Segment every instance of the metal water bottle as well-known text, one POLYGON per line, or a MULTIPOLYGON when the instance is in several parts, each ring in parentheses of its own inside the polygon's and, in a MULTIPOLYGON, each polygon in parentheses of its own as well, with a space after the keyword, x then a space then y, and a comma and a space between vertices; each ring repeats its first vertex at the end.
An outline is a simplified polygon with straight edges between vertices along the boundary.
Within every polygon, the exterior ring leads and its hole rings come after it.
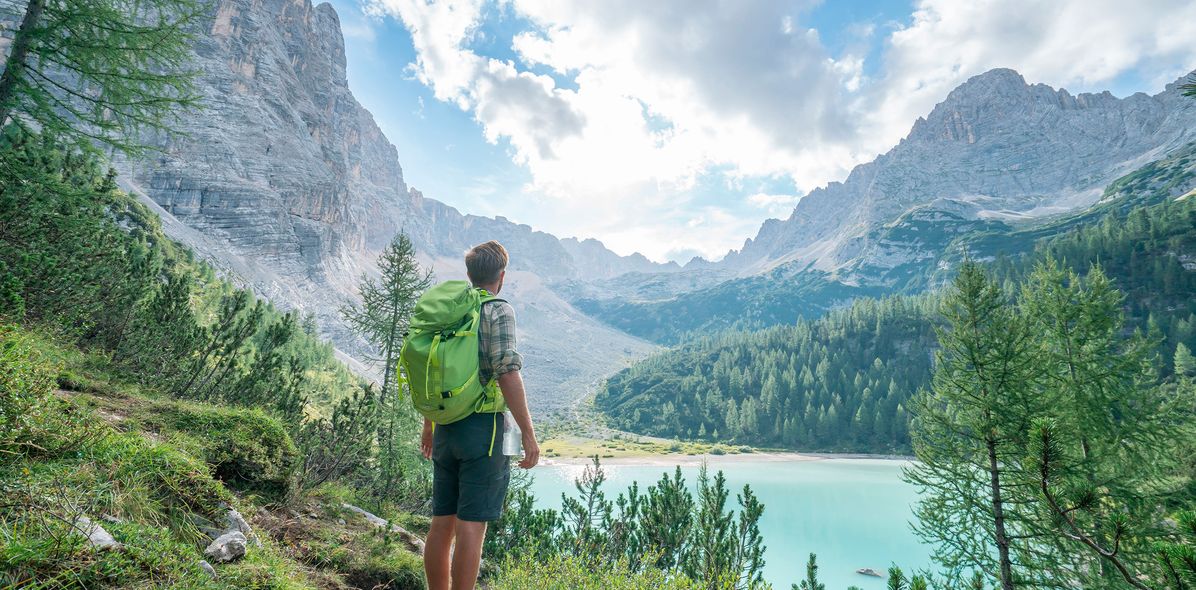
POLYGON ((522 455, 522 435, 521 431, 510 412, 504 412, 504 433, 502 443, 503 454, 507 456, 515 456, 517 457, 522 455))

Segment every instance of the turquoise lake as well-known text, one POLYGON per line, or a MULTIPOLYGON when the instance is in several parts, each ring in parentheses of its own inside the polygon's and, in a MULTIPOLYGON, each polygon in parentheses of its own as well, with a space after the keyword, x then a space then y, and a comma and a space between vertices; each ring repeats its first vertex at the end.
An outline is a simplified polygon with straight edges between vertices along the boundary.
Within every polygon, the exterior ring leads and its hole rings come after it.
MULTIPOLYGON (((855 570, 867 567, 883 573, 894 562, 907 572, 930 566, 930 548, 920 543, 909 528, 916 491, 900 479, 901 461, 864 459, 829 459, 810 461, 776 461, 711 463, 710 470, 725 472, 733 504, 735 493, 748 483, 766 507, 760 528, 767 546, 765 577, 777 590, 787 590, 804 576, 808 553, 817 553, 820 579, 829 590, 844 590, 853 585, 868 590, 885 588, 885 580, 857 574, 855 570)), ((532 489, 537 499, 537 507, 559 508, 561 492, 576 494, 572 482, 582 471, 582 465, 554 465, 535 468, 532 489)), ((674 468, 657 466, 603 465, 607 475, 606 494, 611 500, 637 480, 642 490, 659 479, 662 472, 674 468)), ((686 480, 693 488, 699 467, 681 467, 686 480)))

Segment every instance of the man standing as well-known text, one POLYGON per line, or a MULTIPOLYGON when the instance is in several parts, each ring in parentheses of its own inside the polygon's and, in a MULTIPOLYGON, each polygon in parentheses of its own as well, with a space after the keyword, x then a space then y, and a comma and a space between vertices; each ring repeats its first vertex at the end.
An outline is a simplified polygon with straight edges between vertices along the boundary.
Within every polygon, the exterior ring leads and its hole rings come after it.
MULTIPOLYGON (((487 523, 499 519, 510 480, 509 458, 494 450, 496 436, 500 437, 505 427, 503 413, 476 413, 454 423, 435 426, 425 418, 420 451, 434 463, 432 521, 425 548, 425 570, 430 590, 472 590, 476 585, 487 523)), ((518 465, 529 470, 538 463, 539 451, 521 377, 522 358, 516 349, 514 309, 506 301, 496 300, 482 305, 478 329, 480 382, 488 385, 496 381, 506 405, 522 432, 523 457, 518 465)), ((473 247, 465 256, 468 277, 473 286, 495 296, 501 291, 509 258, 505 248, 495 240, 473 247)))

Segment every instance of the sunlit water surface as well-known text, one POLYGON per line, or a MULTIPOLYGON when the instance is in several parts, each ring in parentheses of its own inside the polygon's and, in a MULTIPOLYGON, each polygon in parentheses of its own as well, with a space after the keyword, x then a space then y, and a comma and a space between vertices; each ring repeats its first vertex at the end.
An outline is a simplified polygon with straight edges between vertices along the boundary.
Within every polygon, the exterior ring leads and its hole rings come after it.
MULTIPOLYGON (((883 573, 893 562, 907 571, 930 566, 930 549, 918 541, 909 528, 916 491, 900 479, 902 461, 864 459, 831 459, 814 461, 734 462, 711 464, 711 471, 723 470, 731 490, 731 505, 737 492, 747 483, 766 506, 761 528, 767 546, 765 577, 778 590, 785 590, 803 577, 809 552, 817 552, 820 578, 828 590, 844 590, 853 585, 868 590, 885 588, 885 580, 856 574, 856 570, 867 567, 883 573)), ((581 465, 555 465, 536 468, 532 488, 539 507, 560 508, 562 492, 576 494, 572 482, 582 471, 581 465)), ((614 465, 602 467, 607 475, 606 494, 611 500, 636 480, 643 491, 671 467, 614 465)), ((699 467, 682 467, 683 477, 694 488, 699 467)))

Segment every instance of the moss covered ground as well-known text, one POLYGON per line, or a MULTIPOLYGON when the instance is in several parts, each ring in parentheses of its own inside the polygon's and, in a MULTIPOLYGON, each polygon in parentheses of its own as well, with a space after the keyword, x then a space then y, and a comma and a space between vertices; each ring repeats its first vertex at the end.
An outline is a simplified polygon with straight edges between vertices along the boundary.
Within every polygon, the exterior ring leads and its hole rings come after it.
MULTIPOLYGON (((4 390, 4 434, 0 438, 0 588, 214 588, 273 589, 424 588, 421 560, 392 533, 383 531, 341 506, 355 500, 352 488, 326 486, 300 496, 288 484, 300 458, 283 425, 259 410, 217 406, 165 398, 134 384, 124 383, 104 371, 105 359, 64 344, 47 334, 6 327, 1 334, 0 380, 4 390), (230 505, 246 516, 261 542, 237 562, 216 565, 216 579, 200 567, 204 549, 211 539, 201 530, 205 523, 219 522, 230 505), (79 516, 100 524, 123 546, 115 550, 95 550, 79 532, 79 516)), ((404 523, 419 527, 421 518, 405 514, 404 523)))

